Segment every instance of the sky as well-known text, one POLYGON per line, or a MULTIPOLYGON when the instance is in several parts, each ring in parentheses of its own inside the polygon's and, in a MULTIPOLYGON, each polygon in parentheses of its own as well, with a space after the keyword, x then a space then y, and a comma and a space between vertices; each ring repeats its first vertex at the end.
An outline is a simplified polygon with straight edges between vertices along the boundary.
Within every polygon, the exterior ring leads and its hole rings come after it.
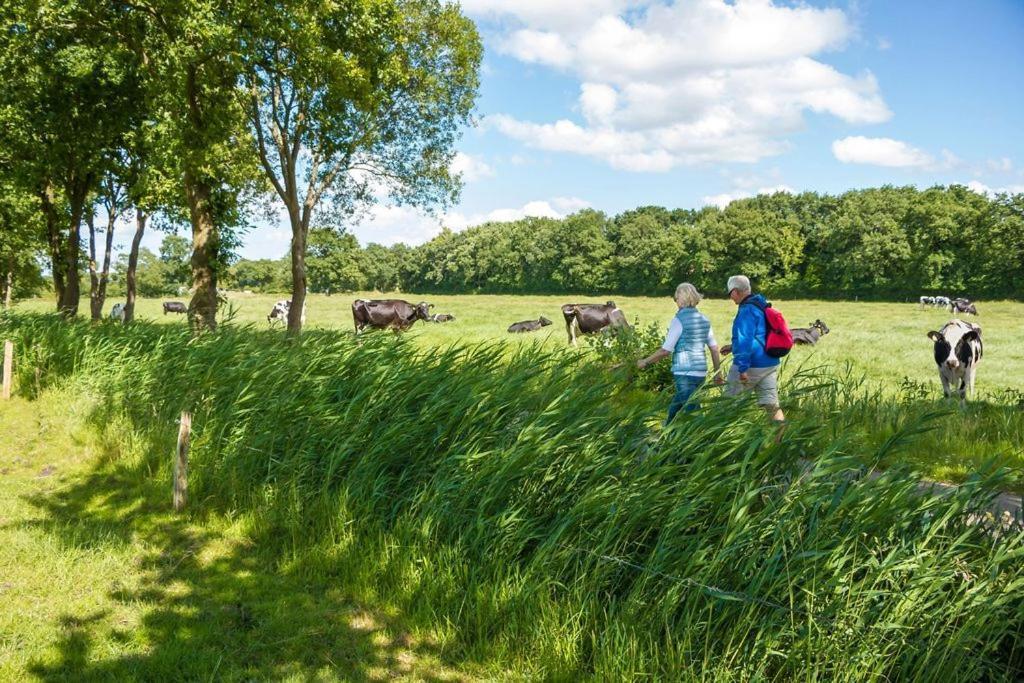
MULTIPOLYGON (((509 220, 528 215, 560 217, 589 206, 612 215, 644 204, 686 209, 726 204, 733 199, 771 191, 840 193, 850 189, 884 185, 964 184, 979 192, 1024 191, 1024 0, 853 0, 846 2, 743 0, 461 0, 463 11, 477 23, 485 48, 475 125, 464 132, 454 164, 465 181, 460 203, 431 218, 408 208, 378 206, 351 230, 361 242, 422 244, 446 226, 456 231, 489 220, 509 220)), ((285 219, 278 224, 262 223, 246 236, 242 257, 275 258, 287 253, 290 233, 285 219)), ((155 251, 162 236, 151 233, 143 243, 155 251)), ((119 245, 131 239, 127 226, 117 232, 119 245)))

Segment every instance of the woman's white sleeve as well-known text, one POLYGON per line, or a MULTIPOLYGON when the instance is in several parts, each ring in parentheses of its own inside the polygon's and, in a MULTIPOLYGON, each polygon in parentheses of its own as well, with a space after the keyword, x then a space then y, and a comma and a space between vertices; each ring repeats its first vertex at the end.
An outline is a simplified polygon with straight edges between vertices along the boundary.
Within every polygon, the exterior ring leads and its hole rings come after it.
POLYGON ((670 353, 674 352, 676 344, 682 333, 682 325, 677 318, 674 318, 670 321, 665 340, 662 346, 662 349, 670 353))

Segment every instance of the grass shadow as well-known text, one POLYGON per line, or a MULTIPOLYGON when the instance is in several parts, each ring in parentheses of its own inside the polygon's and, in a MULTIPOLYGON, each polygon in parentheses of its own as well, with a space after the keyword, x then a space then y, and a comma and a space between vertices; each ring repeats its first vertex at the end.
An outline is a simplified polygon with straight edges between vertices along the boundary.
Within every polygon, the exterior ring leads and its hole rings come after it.
POLYGON ((405 628, 399 615, 368 609, 324 576, 281 569, 283 563, 230 525, 196 524, 195 519, 170 513, 170 493, 151 480, 140 480, 134 472, 104 464, 56 491, 26 498, 41 516, 30 522, 70 549, 131 545, 135 548, 135 585, 111 585, 106 596, 113 610, 130 609, 140 614, 136 623, 125 625, 109 619, 110 609, 85 614, 62 614, 55 656, 32 660, 28 673, 43 681, 154 680, 275 680, 294 676, 301 679, 367 681, 409 676, 422 680, 456 680, 463 678, 438 662, 440 646, 428 638, 418 638, 405 628))

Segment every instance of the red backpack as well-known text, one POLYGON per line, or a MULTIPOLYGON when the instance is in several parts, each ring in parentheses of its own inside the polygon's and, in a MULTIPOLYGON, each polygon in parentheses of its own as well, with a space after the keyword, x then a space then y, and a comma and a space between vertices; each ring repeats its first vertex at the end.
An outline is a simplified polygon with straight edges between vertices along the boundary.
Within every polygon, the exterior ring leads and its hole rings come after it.
POLYGON ((766 325, 766 339, 763 345, 767 355, 776 358, 780 358, 788 354, 793 346, 793 336, 783 315, 769 303, 763 307, 752 300, 750 304, 761 310, 765 317, 766 325))

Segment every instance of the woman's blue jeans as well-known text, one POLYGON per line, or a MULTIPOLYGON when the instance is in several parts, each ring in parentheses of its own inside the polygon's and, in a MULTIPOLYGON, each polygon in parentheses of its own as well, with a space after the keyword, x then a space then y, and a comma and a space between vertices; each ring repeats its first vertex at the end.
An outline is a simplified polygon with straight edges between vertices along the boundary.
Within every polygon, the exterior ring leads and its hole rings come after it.
POLYGON ((675 382, 676 393, 669 407, 666 421, 666 425, 671 422, 677 413, 682 409, 688 412, 699 409, 699 403, 695 401, 690 400, 693 394, 704 384, 705 378, 703 377, 683 375, 673 375, 675 382))

